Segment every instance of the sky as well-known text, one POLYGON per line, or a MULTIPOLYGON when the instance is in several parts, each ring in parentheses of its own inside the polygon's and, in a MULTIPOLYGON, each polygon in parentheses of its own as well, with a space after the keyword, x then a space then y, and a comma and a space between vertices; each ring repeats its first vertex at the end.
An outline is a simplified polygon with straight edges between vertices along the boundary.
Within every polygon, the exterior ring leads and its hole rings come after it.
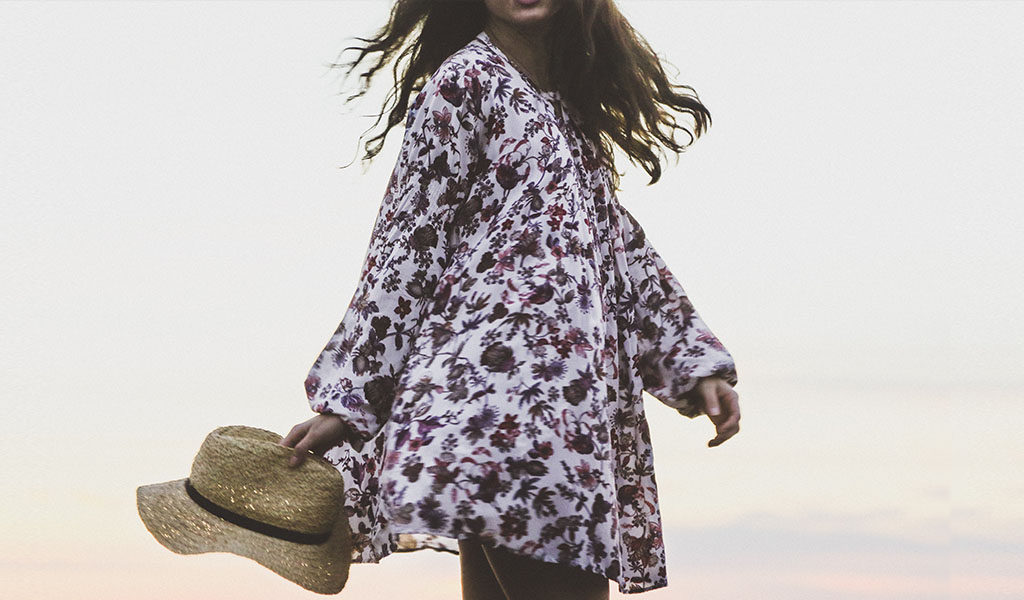
MULTIPOLYGON (((693 86, 712 115, 712 127, 651 185, 642 169, 627 162, 619 199, 639 220, 708 324, 737 360, 743 430, 719 448, 705 447, 715 431, 708 419, 687 420, 647 395, 666 544, 669 586, 644 598, 870 599, 991 599, 1024 597, 1024 477, 1012 459, 1024 454, 1017 426, 1024 418, 1021 209, 1024 186, 1024 81, 1022 77, 1024 4, 1013 2, 698 2, 619 0, 618 7, 668 64, 673 80, 693 86)), ((310 593, 245 559, 229 554, 175 555, 155 542, 135 512, 135 487, 185 477, 205 434, 223 424, 246 424, 281 432, 312 416, 301 383, 347 307, 401 136, 397 128, 368 170, 358 164, 359 136, 371 127, 386 90, 386 73, 365 102, 342 106, 354 83, 326 66, 347 46, 385 24, 390 2, 0 2, 0 347, 0 451, 6 483, 0 510, 0 596, 7 598, 301 598, 310 593)), ((457 598, 458 557, 425 551, 352 567, 346 598, 457 598)))

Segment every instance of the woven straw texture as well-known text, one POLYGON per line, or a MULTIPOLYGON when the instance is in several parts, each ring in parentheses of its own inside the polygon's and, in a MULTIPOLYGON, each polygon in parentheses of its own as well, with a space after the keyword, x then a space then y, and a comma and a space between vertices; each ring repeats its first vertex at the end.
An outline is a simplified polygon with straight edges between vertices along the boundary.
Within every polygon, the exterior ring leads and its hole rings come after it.
POLYGON ((294 451, 278 444, 282 438, 277 433, 245 426, 224 426, 216 429, 207 436, 194 460, 189 480, 201 494, 221 507, 267 524, 312 534, 330 533, 328 540, 319 544, 306 544, 288 541, 251 530, 216 516, 197 504, 186 491, 184 478, 138 487, 137 506, 142 521, 159 543, 178 554, 197 554, 211 552, 227 552, 248 558, 311 591, 323 594, 338 594, 347 580, 351 556, 351 534, 348 521, 343 512, 343 481, 339 473, 324 458, 311 454, 299 467, 288 467, 287 461, 294 451))

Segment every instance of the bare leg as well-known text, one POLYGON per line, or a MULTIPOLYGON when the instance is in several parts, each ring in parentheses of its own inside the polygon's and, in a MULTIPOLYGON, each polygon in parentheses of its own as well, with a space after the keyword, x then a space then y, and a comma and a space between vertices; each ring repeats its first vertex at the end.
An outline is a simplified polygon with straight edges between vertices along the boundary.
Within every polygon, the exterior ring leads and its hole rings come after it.
POLYGON ((481 546, 508 600, 608 600, 609 594, 608 579, 600 574, 593 573, 568 565, 544 562, 515 554, 503 549, 481 546))
POLYGON ((508 600, 501 587, 479 542, 475 540, 458 539, 463 600, 508 600))

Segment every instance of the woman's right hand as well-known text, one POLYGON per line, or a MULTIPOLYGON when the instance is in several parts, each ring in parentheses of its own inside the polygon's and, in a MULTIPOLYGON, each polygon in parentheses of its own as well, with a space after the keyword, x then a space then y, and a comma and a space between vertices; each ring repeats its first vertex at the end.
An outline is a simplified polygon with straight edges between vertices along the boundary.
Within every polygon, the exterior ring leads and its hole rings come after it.
POLYGON ((278 445, 295 448, 295 452, 289 460, 289 466, 298 466, 304 461, 309 451, 322 455, 326 451, 344 441, 348 440, 351 433, 349 426, 338 414, 321 413, 304 422, 295 425, 285 437, 280 441, 278 445))

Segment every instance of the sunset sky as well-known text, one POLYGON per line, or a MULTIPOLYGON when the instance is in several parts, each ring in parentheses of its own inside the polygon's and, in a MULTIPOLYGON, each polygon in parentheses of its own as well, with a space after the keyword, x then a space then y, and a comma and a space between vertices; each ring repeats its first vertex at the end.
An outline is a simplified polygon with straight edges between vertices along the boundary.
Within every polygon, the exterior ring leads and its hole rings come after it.
MULTIPOLYGON (((706 418, 691 421, 647 395, 666 543, 669 586, 641 596, 646 599, 982 600, 1024 597, 1024 476, 1017 464, 1024 453, 1024 357, 1022 203, 1024 192, 1023 2, 702 2, 619 0, 619 7, 666 61, 674 80, 693 86, 712 115, 712 127, 651 187, 644 171, 624 160, 620 201, 637 217, 705 320, 737 360, 743 430, 719 448, 705 447, 715 430, 706 418)), ((388 68, 366 102, 341 106, 356 81, 326 67, 342 50, 385 23, 391 2, 0 2, 0 253, 0 390, 4 499, 0 506, 0 597, 33 599, 192 598, 279 600, 313 595, 247 559, 225 554, 177 556, 153 540, 136 513, 135 487, 185 477, 206 434, 220 425, 247 424, 283 433, 311 416, 302 380, 347 308, 402 133, 394 128, 384 150, 364 173, 357 159, 386 91, 388 68)), ((452 600, 459 597, 458 557, 426 550, 353 567, 343 598, 452 600)))

